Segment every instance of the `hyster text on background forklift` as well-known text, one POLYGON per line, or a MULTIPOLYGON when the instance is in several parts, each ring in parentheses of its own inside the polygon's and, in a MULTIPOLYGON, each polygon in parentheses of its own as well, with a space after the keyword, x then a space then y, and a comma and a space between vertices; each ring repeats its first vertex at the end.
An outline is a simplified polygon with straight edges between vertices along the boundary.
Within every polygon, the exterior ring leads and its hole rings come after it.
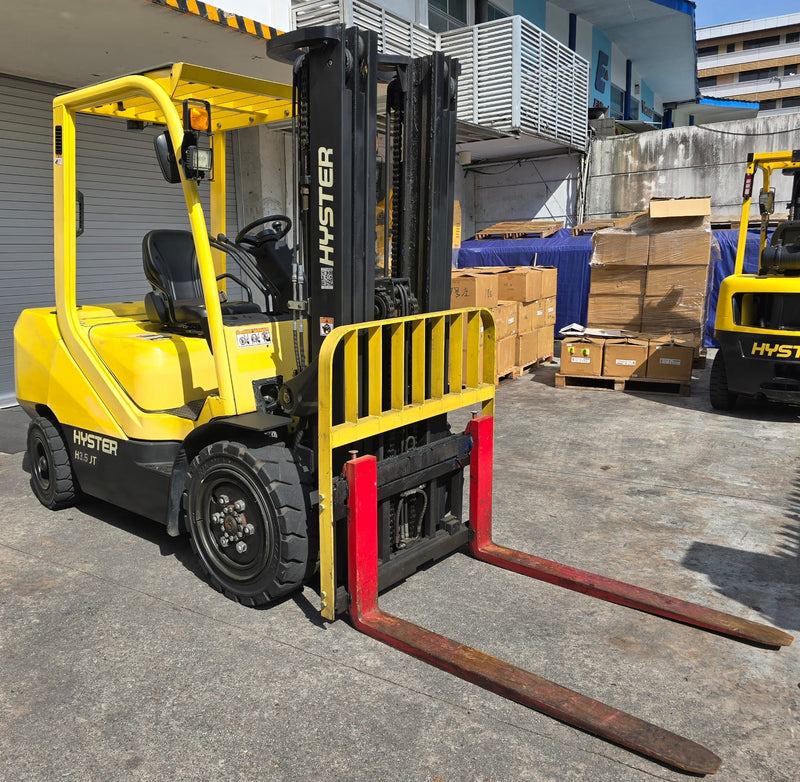
POLYGON ((524 705, 677 768, 700 774, 716 772, 720 758, 693 742, 379 610, 376 594, 422 566, 466 546, 483 561, 613 602, 774 648, 791 642, 791 636, 769 627, 499 546, 491 540, 492 438, 494 395, 494 322, 486 309, 448 310, 458 63, 440 52, 418 58, 379 55, 373 31, 335 26, 301 29, 270 42, 268 54, 294 62, 292 88, 179 63, 64 94, 54 101, 55 258, 56 308, 25 310, 15 329, 17 398, 31 417, 27 456, 34 493, 49 508, 67 507, 85 492, 164 523, 172 536, 185 530, 211 584, 244 605, 265 605, 299 588, 318 567, 323 617, 330 620, 349 610, 353 625, 378 639, 524 705), (155 140, 157 158, 166 181, 183 186, 191 231, 151 230, 143 239, 144 271, 152 289, 141 302, 79 306, 76 297, 76 209, 75 125, 80 111, 165 126, 155 140), (225 236, 225 133, 293 116, 295 219, 273 214, 244 227, 233 241, 225 236), (377 193, 378 83, 385 94, 383 193, 377 193), (383 258, 375 258, 375 205, 390 204, 383 258), (446 415, 461 408, 478 410, 463 433, 451 433, 446 415), (212 171, 210 237, 197 188, 212 171), (470 473, 469 516, 461 513, 464 468, 470 473), (294 222, 297 237, 293 253, 280 241, 294 222), (226 297, 227 281, 243 292, 239 301, 226 297))

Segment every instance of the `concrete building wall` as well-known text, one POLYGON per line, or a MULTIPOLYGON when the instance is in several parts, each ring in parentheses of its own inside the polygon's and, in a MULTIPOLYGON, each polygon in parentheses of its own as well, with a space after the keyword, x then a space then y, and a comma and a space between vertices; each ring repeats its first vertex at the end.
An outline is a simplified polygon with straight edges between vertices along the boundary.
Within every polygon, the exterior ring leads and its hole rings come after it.
MULTIPOLYGON (((651 197, 712 196, 712 212, 717 215, 737 215, 741 207, 742 191, 747 155, 751 152, 781 151, 796 146, 798 120, 796 115, 776 115, 767 117, 715 124, 705 127, 680 127, 662 131, 594 139, 590 151, 590 171, 587 189, 586 218, 623 216, 646 209, 651 197)), ((785 211, 790 194, 791 179, 777 175, 770 183, 776 187, 776 211, 785 211)), ((755 189, 762 185, 757 179, 755 189)))
MULTIPOLYGON (((280 131, 274 131, 264 127, 243 129, 237 133, 237 201, 240 209, 239 222, 241 226, 266 215, 283 214, 292 217, 294 187, 292 183, 291 134, 280 131)), ((286 238, 291 245, 294 235, 294 231, 286 238)))
POLYGON ((562 8, 551 3, 547 3, 546 28, 547 33, 555 38, 564 45, 568 45, 569 39, 569 12, 562 8))
POLYGON ((572 154, 516 162, 503 161, 493 165, 468 170, 465 176, 457 176, 456 198, 461 194, 462 212, 462 236, 467 239, 477 231, 503 221, 540 220, 560 220, 571 226, 574 222, 577 201, 580 155, 572 154))

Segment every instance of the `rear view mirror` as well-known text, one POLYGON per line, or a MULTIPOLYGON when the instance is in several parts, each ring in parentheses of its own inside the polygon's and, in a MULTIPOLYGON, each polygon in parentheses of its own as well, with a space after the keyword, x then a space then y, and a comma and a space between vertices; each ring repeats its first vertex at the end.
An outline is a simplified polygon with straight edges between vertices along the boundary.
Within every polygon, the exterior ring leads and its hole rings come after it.
POLYGON ((171 184, 176 184, 181 182, 180 173, 168 130, 165 131, 154 138, 154 145, 158 161, 165 180, 171 184))
POLYGON ((775 192, 775 188, 771 188, 768 190, 762 190, 759 194, 759 209, 761 215, 770 215, 774 212, 775 192))

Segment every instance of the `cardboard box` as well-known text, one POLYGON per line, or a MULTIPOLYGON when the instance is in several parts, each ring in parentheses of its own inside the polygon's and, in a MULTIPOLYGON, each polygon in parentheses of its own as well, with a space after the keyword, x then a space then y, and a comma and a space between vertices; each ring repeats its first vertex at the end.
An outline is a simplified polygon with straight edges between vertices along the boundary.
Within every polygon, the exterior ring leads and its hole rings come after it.
POLYGON ((694 350, 693 344, 680 343, 669 337, 651 340, 649 344, 649 354, 646 373, 648 378, 681 381, 691 379, 694 350))
POLYGON ((621 265, 607 265, 605 266, 591 266, 591 274, 590 291, 592 295, 622 295, 643 296, 645 290, 647 270, 647 266, 621 265))
POLYGON ((673 334, 677 332, 699 332, 703 321, 703 293, 697 293, 690 295, 683 291, 676 289, 665 297, 644 297, 641 326, 639 330, 650 334, 663 335, 673 334))
POLYGON ((516 366, 517 352, 517 336, 510 336, 496 342, 496 374, 498 377, 508 373, 512 369, 516 366))
POLYGON ((492 313, 495 320, 496 334, 496 338, 498 341, 507 337, 516 335, 519 331, 518 314, 518 302, 514 301, 498 301, 498 305, 492 308, 492 313))
POLYGON ((607 339, 604 347, 603 376, 634 378, 644 378, 646 374, 649 351, 649 343, 647 339, 635 338, 607 339))
POLYGON ((523 302, 535 301, 542 298, 542 274, 536 272, 534 267, 513 267, 510 271, 498 276, 499 287, 498 293, 499 299, 523 302))
POLYGON ((537 330, 538 340, 538 359, 552 358, 554 354, 554 326, 546 326, 537 330))
POLYGON ((466 383, 467 375, 468 363, 477 359, 478 367, 478 377, 482 380, 484 365, 483 360, 484 354, 483 350, 484 344, 484 329, 482 323, 480 327, 478 356, 475 356, 474 352, 470 353, 467 349, 467 325, 465 321, 464 328, 462 359, 462 383, 466 383))
POLYGON ((709 216, 711 212, 711 197, 683 197, 670 199, 662 198, 655 198, 650 200, 649 213, 651 218, 689 217, 694 216, 709 216))
POLYGON ((592 265, 622 265, 645 266, 648 260, 650 237, 646 234, 638 234, 616 228, 612 228, 595 232, 592 237, 593 250, 591 260, 592 265))
POLYGON ((523 303, 518 301, 519 331, 520 334, 529 332, 536 328, 536 314, 539 308, 539 301, 523 303))
POLYGON ((671 266, 652 265, 647 268, 645 291, 645 295, 649 297, 672 297, 688 295, 696 298, 700 293, 700 301, 706 289, 708 270, 708 265, 700 266, 675 265, 671 266))
POLYGON ((539 357, 539 329, 523 334, 517 335, 517 351, 516 364, 519 366, 525 366, 533 363, 537 361, 539 357))
POLYGON ((641 331, 641 315, 642 297, 625 295, 590 295, 588 305, 587 326, 593 328, 618 328, 636 332, 641 331))
POLYGON ((600 339, 584 338, 568 338, 563 340, 561 350, 561 373, 565 375, 599 376, 602 374, 604 341, 600 339))
POLYGON ((558 273, 556 267, 540 266, 535 266, 530 268, 541 271, 541 289, 540 298, 545 298, 555 297, 557 293, 557 279, 558 273))
POLYGON ((677 265, 708 266, 710 259, 711 242, 712 236, 710 230, 698 229, 677 229, 651 235, 648 258, 648 266, 667 265, 672 266, 677 265))
POLYGON ((556 322, 556 296, 546 298, 545 303, 545 315, 544 326, 554 326, 556 322))
POLYGON ((546 300, 541 299, 531 304, 535 305, 531 311, 532 319, 532 325, 535 330, 544 327, 546 324, 546 300))
POLYGON ((462 270, 451 277, 451 308, 474 307, 485 307, 490 308, 496 306, 498 299, 498 286, 496 276, 491 274, 482 274, 462 270))

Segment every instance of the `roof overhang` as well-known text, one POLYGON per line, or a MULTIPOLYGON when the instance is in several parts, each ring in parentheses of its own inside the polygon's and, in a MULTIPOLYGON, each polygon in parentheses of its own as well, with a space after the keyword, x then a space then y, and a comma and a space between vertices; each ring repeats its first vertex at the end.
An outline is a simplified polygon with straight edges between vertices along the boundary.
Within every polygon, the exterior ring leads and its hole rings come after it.
POLYGON ((631 62, 650 87, 666 102, 690 100, 696 96, 697 63, 695 35, 695 4, 687 0, 628 0, 617 2, 606 0, 557 0, 560 7, 584 19, 604 32, 631 62))
POLYGON ((753 118, 757 116, 759 108, 758 102, 698 96, 696 100, 678 103, 670 107, 685 112, 694 116, 695 124, 703 124, 753 118))
MULTIPOLYGON (((27 0, 3 5, 3 22, 0 26, 0 73, 68 87, 80 87, 167 62, 186 61, 277 82, 291 82, 291 67, 267 58, 266 39, 276 34, 275 25, 285 20, 286 14, 270 18, 274 9, 289 4, 289 0, 274 0, 254 5, 262 8, 262 19, 257 22, 239 15, 228 15, 208 3, 180 2, 186 13, 176 10, 178 0, 27 0)), ((231 8, 234 0, 215 0, 231 8)))

